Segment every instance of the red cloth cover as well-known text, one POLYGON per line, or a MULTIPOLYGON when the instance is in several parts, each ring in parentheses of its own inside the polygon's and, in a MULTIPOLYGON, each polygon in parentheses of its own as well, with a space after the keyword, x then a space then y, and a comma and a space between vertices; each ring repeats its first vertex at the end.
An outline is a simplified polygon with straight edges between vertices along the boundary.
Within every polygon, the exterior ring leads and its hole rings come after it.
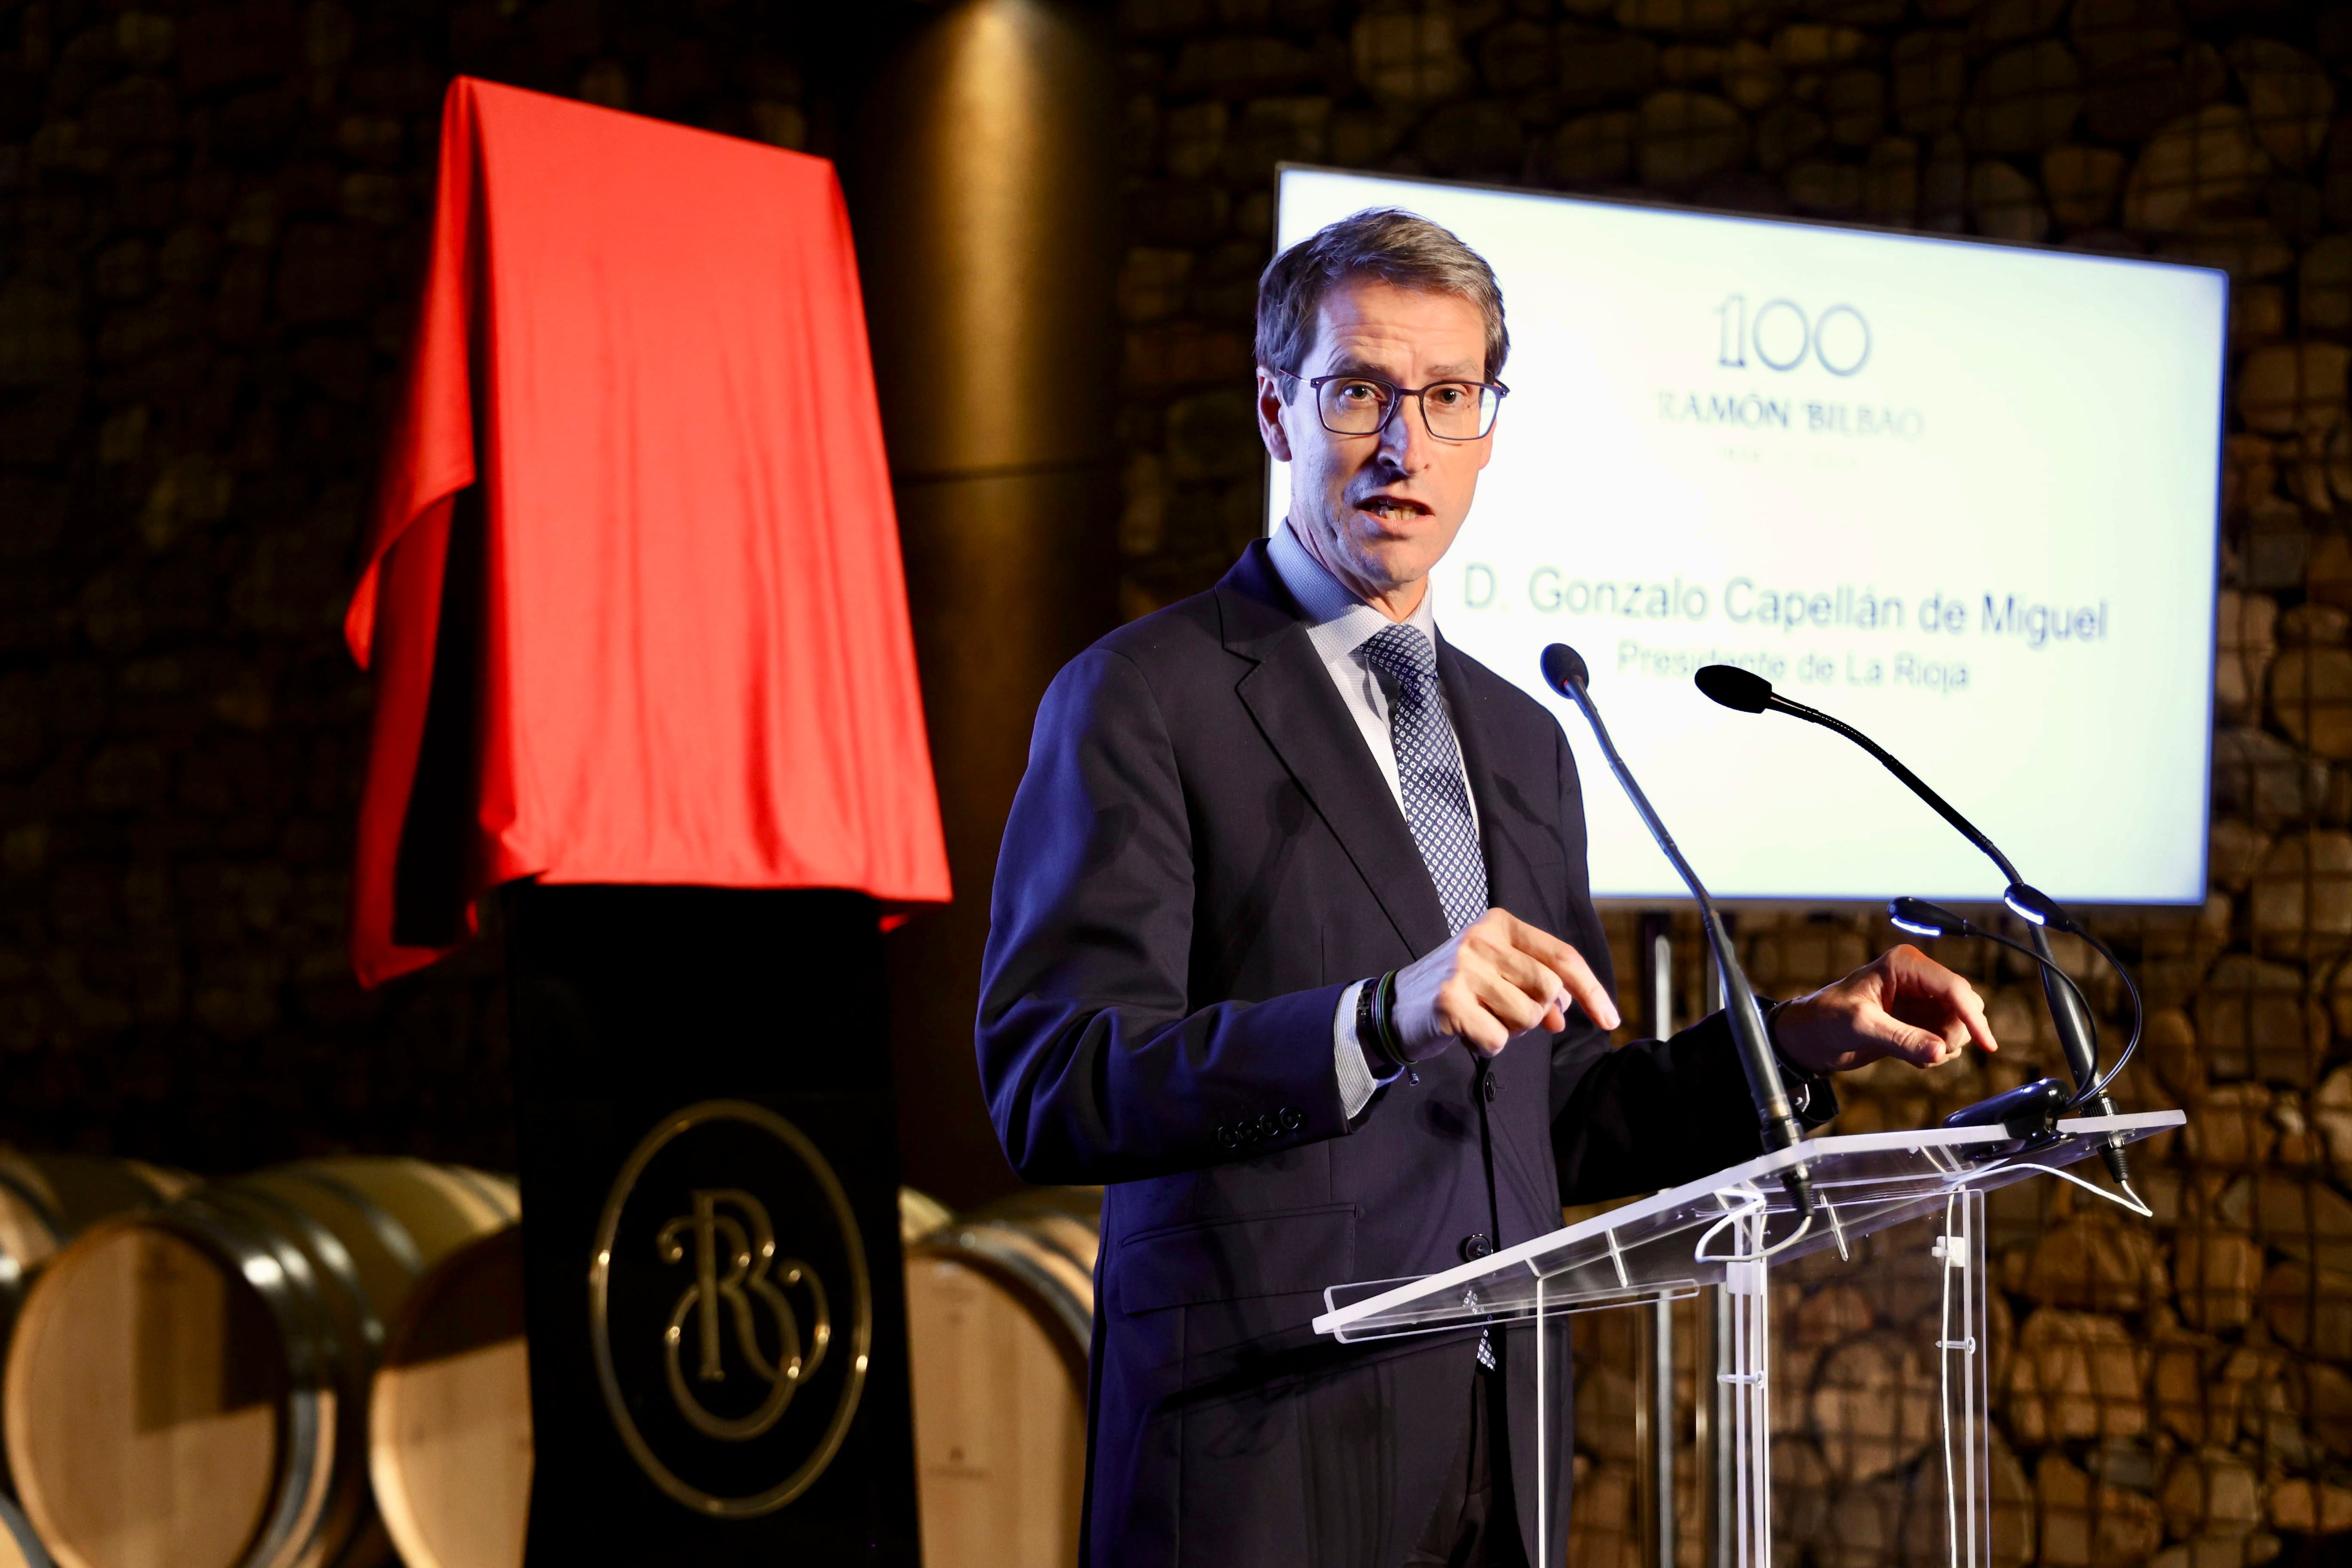
POLYGON ((786 151, 461 77, 445 100, 436 222, 412 363, 345 631, 353 655, 375 674, 376 707, 358 836, 352 957, 367 985, 433 962, 475 929, 474 899, 507 879, 860 889, 886 902, 945 901, 950 887, 920 703, 890 488, 845 208, 830 163, 786 151), (420 781, 420 752, 454 759, 455 788, 420 781), (456 660, 435 687, 436 643, 446 635, 456 660))

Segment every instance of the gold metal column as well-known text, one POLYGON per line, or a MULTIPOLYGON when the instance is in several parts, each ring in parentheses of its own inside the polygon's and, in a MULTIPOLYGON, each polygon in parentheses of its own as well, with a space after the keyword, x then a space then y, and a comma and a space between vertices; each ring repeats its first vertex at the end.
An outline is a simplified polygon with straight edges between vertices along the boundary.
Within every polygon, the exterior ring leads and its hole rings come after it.
POLYGON ((1060 666, 1116 622, 1116 473, 1110 452, 1116 340, 1112 294, 1116 268, 1113 64, 1099 20, 1050 0, 970 0, 942 8, 886 68, 863 109, 849 172, 930 735, 957 897, 951 909, 922 914, 887 942, 905 1179, 961 1206, 1016 1184, 999 1152, 978 1088, 971 1037, 995 856, 1042 692, 1060 666))

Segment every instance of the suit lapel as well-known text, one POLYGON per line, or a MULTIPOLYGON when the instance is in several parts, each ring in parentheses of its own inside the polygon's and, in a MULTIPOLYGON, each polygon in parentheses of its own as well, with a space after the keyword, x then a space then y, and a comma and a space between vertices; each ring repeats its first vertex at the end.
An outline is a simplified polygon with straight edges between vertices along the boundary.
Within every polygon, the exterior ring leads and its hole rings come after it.
POLYGON ((1255 542, 1217 587, 1226 648, 1253 663, 1235 689, 1273 750, 1347 853, 1411 953, 1416 957, 1443 943, 1449 932, 1439 897, 1399 808, 1270 563, 1263 541, 1255 542))
MULTIPOLYGON (((1437 660, 1467 777, 1476 803, 1488 882, 1488 903, 1559 935, 1565 925, 1555 889, 1544 888, 1536 874, 1528 849, 1545 841, 1543 826, 1530 817, 1528 787, 1529 772, 1496 754, 1506 744, 1502 727, 1493 722, 1478 669, 1440 637, 1437 660)), ((1508 1115, 1490 1119, 1498 1131, 1497 1145, 1538 1213, 1548 1206, 1544 1195, 1551 1167, 1522 1145, 1514 1125, 1518 1119, 1508 1115)), ((1549 1038, 1518 1041, 1510 1050, 1537 1051, 1549 1060, 1549 1038)), ((1507 1054, 1504 1060, 1520 1066, 1507 1054)))

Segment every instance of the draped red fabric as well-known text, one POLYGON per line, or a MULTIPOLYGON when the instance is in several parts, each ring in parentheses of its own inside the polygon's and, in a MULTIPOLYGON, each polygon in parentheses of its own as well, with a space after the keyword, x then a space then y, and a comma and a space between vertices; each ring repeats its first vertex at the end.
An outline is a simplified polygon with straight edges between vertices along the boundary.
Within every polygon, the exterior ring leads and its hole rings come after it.
POLYGON ((812 156, 462 78, 446 100, 435 228, 411 363, 346 629, 352 654, 375 675, 376 706, 358 835, 352 958, 368 985, 430 963, 472 934, 478 894, 508 879, 859 889, 888 903, 945 901, 950 887, 920 702, 894 512, 846 213, 831 163, 812 156))

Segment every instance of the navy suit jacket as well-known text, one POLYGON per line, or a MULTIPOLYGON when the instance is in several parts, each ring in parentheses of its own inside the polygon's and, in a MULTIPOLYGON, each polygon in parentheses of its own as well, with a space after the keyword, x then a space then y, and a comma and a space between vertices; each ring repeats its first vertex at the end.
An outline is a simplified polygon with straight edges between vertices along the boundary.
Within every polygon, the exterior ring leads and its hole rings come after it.
MULTIPOLYGON (((1721 1015, 1672 1038, 1618 1048, 1580 1012, 1559 1037, 1522 1038, 1489 1063, 1454 1048, 1381 1089, 1352 1123, 1343 1113, 1334 1065, 1333 1012, 1347 984, 1403 965, 1448 940, 1447 921, 1402 813, 1259 542, 1213 589, 1120 628, 1066 667, 1044 698, 997 870, 976 1040, 985 1095, 1008 1159, 1031 1182, 1107 1184, 1094 1337, 1086 1542, 1095 1568, 1383 1568, 1401 1560, 1425 1525, 1465 1433, 1476 1334, 1465 1331, 1343 1347, 1311 1332, 1328 1285, 1419 1276, 1558 1228, 1561 1205, 1675 1185, 1759 1152, 1757 1120, 1721 1015)), ((1610 956, 1589 892, 1579 778, 1558 722, 1529 697, 1441 640, 1438 663, 1479 816, 1491 902, 1572 942, 1608 984, 1610 956)), ((1564 1419, 1552 1436, 1553 1474, 1538 1485, 1532 1331, 1499 1333, 1521 1533, 1532 1554, 1536 1499, 1568 1495, 1570 1447, 1564 1419)), ((1569 1410, 1564 1355, 1556 1357, 1555 1411, 1569 1410)))

